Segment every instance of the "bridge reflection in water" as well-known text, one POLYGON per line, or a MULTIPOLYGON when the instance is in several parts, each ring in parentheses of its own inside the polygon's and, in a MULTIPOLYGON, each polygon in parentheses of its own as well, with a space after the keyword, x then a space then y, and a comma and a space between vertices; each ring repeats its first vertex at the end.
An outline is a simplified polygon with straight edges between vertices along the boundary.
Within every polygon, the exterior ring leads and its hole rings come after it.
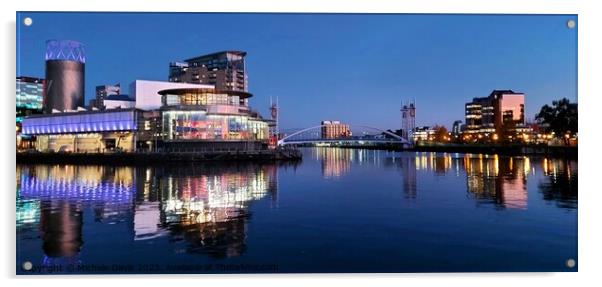
MULTIPOLYGON (((124 254, 128 248, 150 246, 171 260, 179 260, 179 254, 203 255, 194 258, 237 258, 248 254, 249 232, 256 229, 270 229, 273 222, 278 226, 289 226, 291 218, 303 220, 292 215, 285 209, 296 203, 288 201, 281 207, 278 199, 279 175, 287 164, 216 164, 142 167, 79 166, 67 165, 17 165, 17 255, 44 265, 74 263, 99 259, 88 254, 96 248, 111 255, 111 248, 119 248, 118 254, 124 254), (270 223, 263 222, 250 225, 250 217, 254 212, 272 208, 278 211, 278 218, 270 218, 270 223), (250 208, 255 204, 260 205, 257 209, 250 208)), ((421 152, 394 152, 330 147, 306 149, 301 169, 307 176, 306 171, 319 167, 318 178, 307 177, 325 186, 340 188, 361 183, 364 187, 380 186, 378 190, 363 189, 353 190, 352 194, 364 199, 375 193, 381 196, 369 199, 375 203, 376 216, 383 216, 383 210, 391 210, 393 216, 406 206, 412 205, 420 209, 432 208, 429 201, 452 200, 464 209, 466 200, 479 210, 509 210, 521 212, 530 209, 531 204, 543 201, 562 209, 577 209, 577 164, 576 160, 421 152), (376 201, 389 192, 397 193, 398 202, 391 203, 398 209, 378 209, 384 203, 376 201), (438 183, 438 179, 444 179, 454 186, 438 183), (392 186, 398 186, 400 190, 384 190, 392 186), (386 180, 386 186, 377 184, 386 180)), ((335 193, 326 194, 314 191, 295 195, 307 205, 333 197, 335 193)), ((298 176, 296 171, 284 171, 288 186, 298 176)), ((329 221, 320 219, 321 224, 329 221)))

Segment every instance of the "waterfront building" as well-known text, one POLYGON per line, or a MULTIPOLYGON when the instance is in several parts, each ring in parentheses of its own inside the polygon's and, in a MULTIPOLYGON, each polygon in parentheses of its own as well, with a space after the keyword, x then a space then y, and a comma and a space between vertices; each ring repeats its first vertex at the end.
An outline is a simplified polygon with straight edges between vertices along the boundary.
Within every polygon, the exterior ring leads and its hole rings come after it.
POLYGON ((265 120, 255 111, 248 106, 248 99, 253 95, 245 92, 215 90, 212 86, 163 82, 137 81, 133 83, 135 99, 124 96, 111 96, 105 99, 106 110, 80 110, 73 112, 55 113, 28 117, 23 122, 23 134, 37 136, 35 148, 39 151, 70 152, 96 152, 156 150, 170 151, 233 150, 256 150, 265 148, 269 137, 268 126, 269 120, 265 120), (157 100, 163 104, 155 109, 157 100))
POLYGON ((105 110, 94 109, 86 110, 81 108, 76 111, 30 116, 23 121, 23 134, 36 137, 35 149, 39 151, 68 152, 101 152, 147 150, 155 149, 161 136, 160 120, 161 116, 158 110, 161 106, 161 96, 158 91, 169 88, 198 87, 212 88, 213 86, 137 80, 130 85, 131 97, 124 95, 111 95, 104 100, 105 110))
POLYGON ((247 92, 248 88, 245 61, 246 52, 238 51, 224 51, 187 59, 182 62, 174 62, 170 63, 169 72, 169 82, 176 82, 214 85, 217 90, 228 91, 228 90, 235 91, 247 92))
POLYGON ((221 148, 238 150, 261 149, 265 148, 269 137, 268 120, 264 120, 259 113, 249 107, 249 99, 253 94, 239 91, 222 91, 210 88, 175 88, 161 91, 163 105, 161 109, 163 133, 163 150, 192 150, 221 148))
POLYGON ((159 93, 159 91, 171 89, 186 88, 202 88, 213 89, 214 85, 202 84, 179 83, 160 81, 136 80, 129 85, 129 94, 132 99, 135 99, 135 108, 147 111, 160 109, 162 106, 162 97, 159 93))
POLYGON ((78 110, 76 109, 84 107, 85 56, 83 44, 75 41, 65 40, 49 40, 46 44, 46 71, 44 105, 44 112, 47 113, 78 110))
POLYGON ((98 108, 99 109, 104 109, 105 107, 104 101, 108 98, 107 97, 115 95, 120 95, 121 93, 121 89, 120 84, 115 84, 117 85, 106 85, 96 86, 96 95, 94 103, 94 107, 98 108))
POLYGON ((83 45, 72 41, 49 41, 47 55, 47 75, 52 75, 54 85, 60 80, 61 93, 55 93, 45 102, 47 114, 27 117, 23 122, 23 134, 36 137, 35 149, 39 151, 58 152, 103 152, 162 151, 193 152, 226 150, 231 151, 261 150, 267 148, 269 136, 268 125, 273 125, 274 120, 262 118, 260 114, 249 107, 249 99, 253 96, 246 91, 246 78, 244 66, 244 52, 221 52, 186 60, 187 69, 180 65, 182 75, 171 77, 169 82, 137 80, 129 84, 129 96, 121 94, 120 85, 97 87, 97 96, 88 110, 83 108, 83 92, 79 94, 79 88, 83 89, 83 45), (208 81, 201 81, 204 77, 195 78, 195 71, 207 73, 208 81), (51 67, 49 62, 59 61, 51 67), (63 92, 73 92, 72 97, 63 92), (74 72, 62 70, 73 68, 74 72))
POLYGON ((43 98, 44 80, 42 79, 30 77, 16 77, 16 122, 20 123, 24 117, 34 114, 38 114, 42 113, 43 107, 43 98))
POLYGON ((41 114, 43 111, 43 98, 44 80, 42 79, 30 77, 16 77, 16 144, 17 150, 28 149, 33 147, 35 140, 35 138, 26 135, 22 135, 22 120, 26 117, 35 114, 41 114))
POLYGON ((122 109, 135 108, 136 104, 136 100, 131 98, 127 95, 113 95, 106 97, 103 101, 103 107, 106 109, 115 109, 120 108, 122 109))
POLYGON ((137 120, 140 111, 132 109, 114 109, 103 111, 84 111, 64 113, 57 113, 33 116, 23 119, 23 134, 36 136, 35 150, 45 152, 97 152, 120 151, 134 151, 135 133, 138 127, 137 120))
POLYGON ((341 123, 340 121, 321 121, 321 139, 336 139, 340 138, 351 137, 352 134, 349 128, 349 125, 341 123))
POLYGON ((480 137, 499 137, 504 136, 510 139, 517 134, 525 133, 524 94, 515 92, 511 90, 495 90, 487 97, 479 98, 475 98, 470 102, 465 104, 465 120, 466 124, 464 132, 469 135, 477 135, 480 137))
POLYGON ((470 102, 465 104, 465 112, 466 132, 471 134, 475 134, 488 131, 491 132, 495 132, 493 120, 493 105, 489 97, 482 98, 475 98, 470 102))
POLYGON ((415 128, 413 133, 412 134, 412 141, 415 142, 426 141, 430 141, 434 139, 435 135, 435 129, 429 126, 421 126, 415 128))
POLYGON ((461 120, 457 120, 453 122, 452 127, 452 135, 455 137, 459 136, 462 132, 464 128, 464 126, 461 120))

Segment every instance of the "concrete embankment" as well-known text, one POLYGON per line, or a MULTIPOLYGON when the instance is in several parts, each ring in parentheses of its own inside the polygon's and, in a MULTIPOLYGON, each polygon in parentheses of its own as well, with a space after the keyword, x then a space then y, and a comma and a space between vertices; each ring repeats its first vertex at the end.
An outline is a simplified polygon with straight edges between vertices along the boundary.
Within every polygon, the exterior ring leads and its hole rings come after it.
POLYGON ((41 153, 33 152, 17 153, 16 159, 18 163, 44 163, 77 164, 119 164, 136 165, 159 164, 181 162, 225 161, 294 161, 301 160, 301 153, 297 150, 261 150, 257 151, 203 152, 205 153, 193 152, 167 153, 41 153))

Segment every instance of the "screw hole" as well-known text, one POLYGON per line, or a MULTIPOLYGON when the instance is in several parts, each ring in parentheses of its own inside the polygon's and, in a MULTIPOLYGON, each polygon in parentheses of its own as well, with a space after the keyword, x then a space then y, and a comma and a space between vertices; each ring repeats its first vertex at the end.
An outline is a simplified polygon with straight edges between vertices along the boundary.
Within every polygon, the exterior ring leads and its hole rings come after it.
POLYGON ((576 264, 576 261, 573 259, 571 258, 566 261, 566 266, 569 268, 574 268, 576 264))
POLYGON ((566 26, 570 29, 573 29, 574 28, 576 23, 575 22, 574 20, 568 20, 566 25, 568 25, 566 26))
POLYGON ((26 271, 30 271, 31 270, 33 266, 31 262, 29 261, 25 261, 22 265, 22 269, 26 271))
POLYGON ((31 26, 33 22, 32 18, 28 17, 27 17, 23 19, 23 22, 25 26, 31 26))

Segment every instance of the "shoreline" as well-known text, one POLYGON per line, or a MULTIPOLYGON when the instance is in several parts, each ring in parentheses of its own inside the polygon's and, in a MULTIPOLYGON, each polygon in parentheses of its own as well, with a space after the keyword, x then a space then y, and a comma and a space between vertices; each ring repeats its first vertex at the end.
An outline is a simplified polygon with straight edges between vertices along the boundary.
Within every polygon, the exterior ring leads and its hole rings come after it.
POLYGON ((149 152, 131 153, 52 153, 30 152, 21 152, 16 154, 16 163, 21 164, 49 163, 58 164, 102 164, 125 165, 154 165, 184 163, 201 162, 260 162, 291 161, 293 162, 302 160, 302 156, 300 152, 296 150, 259 150, 257 151, 235 152, 208 152, 204 153, 194 152, 164 153, 153 153, 149 152))
POLYGON ((495 154, 509 156, 546 156, 557 157, 578 158, 578 147, 564 146, 548 146, 526 145, 469 145, 447 144, 438 144, 436 145, 419 145, 409 148, 405 148, 394 145, 368 146, 338 146, 341 148, 378 150, 397 151, 432 152, 439 152, 471 154, 487 154, 491 155, 495 154))
MULTIPOLYGON (((150 152, 128 153, 52 153, 30 152, 16 152, 16 163, 30 164, 34 163, 67 164, 101 164, 124 165, 152 165, 186 163, 203 162, 247 162, 302 161, 302 155, 300 151, 295 149, 286 149, 282 150, 263 150, 239 152, 234 151, 208 152, 203 153, 195 152, 161 153, 150 152)), ((567 158, 578 158, 578 148, 566 146, 542 146, 502 145, 469 145, 447 144, 438 144, 434 145, 418 145, 407 149, 397 145, 379 145, 375 146, 357 145, 351 145, 333 146, 337 148, 379 150, 402 152, 429 152, 500 155, 509 156, 543 156, 567 158)), ((311 146, 298 146, 302 148, 311 146)))

